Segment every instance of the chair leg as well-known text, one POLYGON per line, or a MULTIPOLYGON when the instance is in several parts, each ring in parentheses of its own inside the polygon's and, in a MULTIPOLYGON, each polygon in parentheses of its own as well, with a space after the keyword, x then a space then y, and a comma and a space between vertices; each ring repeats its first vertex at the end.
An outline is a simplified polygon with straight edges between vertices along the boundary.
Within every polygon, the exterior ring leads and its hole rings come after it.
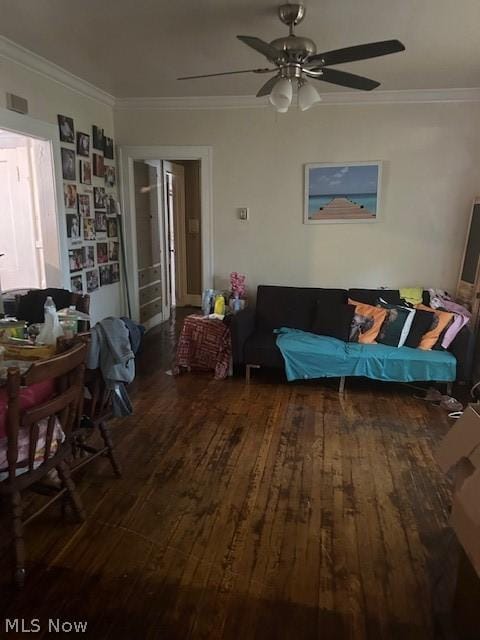
POLYGON ((14 542, 15 563, 14 574, 13 576, 15 585, 19 588, 24 587, 25 577, 25 544, 23 532, 22 510, 22 502, 20 492, 14 491, 10 497, 12 516, 12 523, 14 542))
POLYGON ((345 376, 344 376, 340 378, 339 385, 339 394, 343 395, 344 394, 345 386, 345 376))
POLYGON ((250 384, 251 376, 251 370, 254 369, 259 369, 260 365, 251 364, 247 364, 246 366, 245 373, 245 378, 246 384, 250 384))
POLYGON ((63 461, 58 464, 56 468, 63 485, 67 490, 68 495, 75 514, 79 522, 83 522, 86 518, 86 514, 75 486, 70 473, 70 469, 66 463, 63 461))
POLYGON ((109 427, 108 427, 107 423, 103 421, 99 423, 99 427, 100 433, 108 452, 107 454, 112 466, 114 472, 117 477, 121 477, 121 468, 115 456, 109 427))

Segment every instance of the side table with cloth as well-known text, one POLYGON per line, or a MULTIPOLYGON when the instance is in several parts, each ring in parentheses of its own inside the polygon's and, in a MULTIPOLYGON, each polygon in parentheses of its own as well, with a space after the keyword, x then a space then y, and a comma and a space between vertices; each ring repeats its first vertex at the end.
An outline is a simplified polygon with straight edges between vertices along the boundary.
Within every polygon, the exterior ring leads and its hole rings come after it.
POLYGON ((173 372, 177 375, 183 367, 189 370, 214 370, 216 379, 222 379, 232 374, 232 351, 230 329, 223 321, 205 316, 194 314, 185 318, 181 334, 179 338, 173 372))

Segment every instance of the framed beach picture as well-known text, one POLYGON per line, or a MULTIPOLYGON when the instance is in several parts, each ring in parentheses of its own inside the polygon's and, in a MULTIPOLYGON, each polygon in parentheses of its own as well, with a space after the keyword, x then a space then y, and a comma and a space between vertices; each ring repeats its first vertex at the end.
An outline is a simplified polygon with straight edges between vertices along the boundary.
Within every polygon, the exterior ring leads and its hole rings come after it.
POLYGON ((305 188, 304 223, 308 224, 331 223, 376 222, 379 218, 380 191, 381 181, 381 162, 356 162, 354 163, 305 164, 305 188))

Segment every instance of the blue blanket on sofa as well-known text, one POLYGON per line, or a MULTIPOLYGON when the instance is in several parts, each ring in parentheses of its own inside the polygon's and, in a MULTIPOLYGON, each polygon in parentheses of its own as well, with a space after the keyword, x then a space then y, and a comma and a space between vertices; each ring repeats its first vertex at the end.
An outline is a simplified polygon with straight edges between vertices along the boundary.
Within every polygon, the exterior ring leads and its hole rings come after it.
POLYGON ((337 339, 288 328, 277 329, 277 344, 284 358, 286 375, 288 380, 328 377, 359 376, 385 381, 400 382, 425 381, 447 382, 454 381, 456 377, 456 359, 449 351, 428 351, 406 347, 397 348, 380 344, 368 344, 348 343, 337 339))

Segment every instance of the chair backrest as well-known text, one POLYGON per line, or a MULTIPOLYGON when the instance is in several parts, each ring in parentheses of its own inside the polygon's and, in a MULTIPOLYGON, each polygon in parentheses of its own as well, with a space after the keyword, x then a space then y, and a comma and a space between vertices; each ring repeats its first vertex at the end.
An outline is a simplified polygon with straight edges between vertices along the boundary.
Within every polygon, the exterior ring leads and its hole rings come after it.
POLYGON ((58 453, 52 453, 52 445, 56 429, 59 425, 67 439, 80 416, 83 397, 83 388, 87 345, 81 342, 68 350, 47 360, 34 362, 22 378, 17 367, 8 369, 7 384, 8 407, 7 414, 7 462, 9 479, 15 478, 17 469, 32 471, 54 458, 58 453), (44 402, 26 410, 20 410, 19 393, 21 384, 27 386, 44 382, 50 380, 55 380, 55 394, 44 402), (42 454, 39 459, 39 448, 42 454))

